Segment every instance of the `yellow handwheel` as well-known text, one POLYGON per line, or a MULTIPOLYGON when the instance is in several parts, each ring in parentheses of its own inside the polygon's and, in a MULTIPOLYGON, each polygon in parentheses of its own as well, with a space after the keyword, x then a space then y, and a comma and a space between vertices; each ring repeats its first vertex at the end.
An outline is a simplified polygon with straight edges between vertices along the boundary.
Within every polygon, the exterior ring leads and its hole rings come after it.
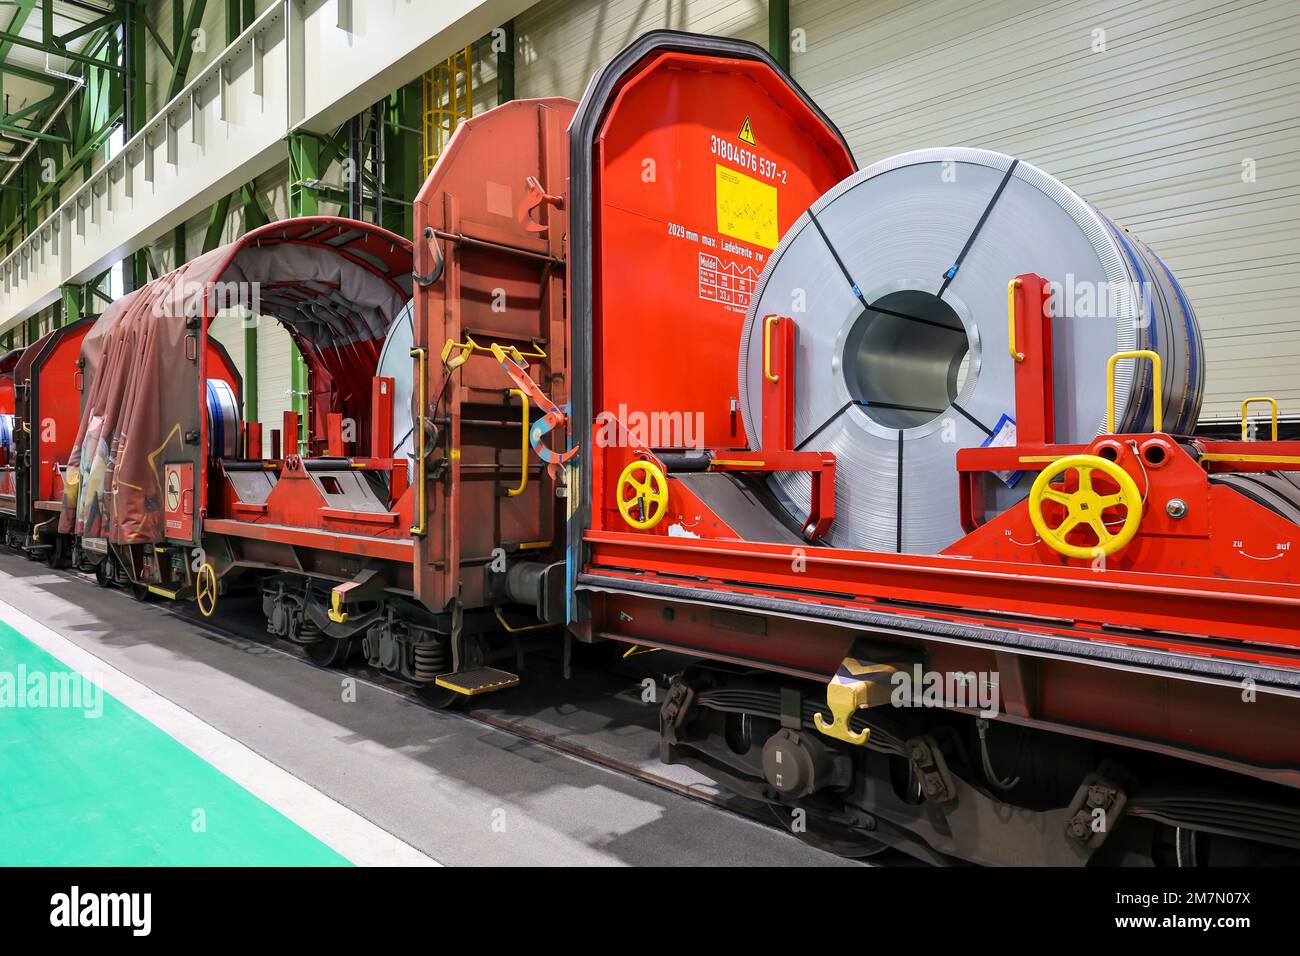
POLYGON ((651 460, 637 459, 628 464, 620 475, 616 492, 619 512, 631 527, 641 530, 647 530, 656 526, 664 517, 667 507, 667 479, 662 469, 651 460), (632 510, 638 508, 639 516, 632 510))
POLYGON ((1142 517, 1142 498, 1134 479, 1119 465, 1098 456, 1079 454, 1058 459, 1041 472, 1033 484, 1029 498, 1029 510, 1031 521, 1040 538, 1058 553, 1072 558, 1089 559, 1113 554, 1128 544, 1136 533, 1142 517), (1097 545, 1085 546, 1067 543, 1066 536, 1078 526, 1088 526, 1097 538, 1097 545), (1044 500, 1054 502, 1066 508, 1068 514, 1054 527, 1050 527, 1043 511, 1044 500), (1126 512, 1122 526, 1114 533, 1104 519, 1104 511, 1122 505, 1126 512), (1076 491, 1068 492, 1052 486, 1053 479, 1071 471, 1077 472, 1078 483, 1076 491), (1117 493, 1101 494, 1094 489, 1093 472, 1099 472, 1120 488, 1117 493))
POLYGON ((197 606, 201 614, 206 617, 211 617, 215 611, 217 600, 217 579, 215 571, 211 563, 204 563, 197 573, 195 585, 196 589, 195 597, 197 606))

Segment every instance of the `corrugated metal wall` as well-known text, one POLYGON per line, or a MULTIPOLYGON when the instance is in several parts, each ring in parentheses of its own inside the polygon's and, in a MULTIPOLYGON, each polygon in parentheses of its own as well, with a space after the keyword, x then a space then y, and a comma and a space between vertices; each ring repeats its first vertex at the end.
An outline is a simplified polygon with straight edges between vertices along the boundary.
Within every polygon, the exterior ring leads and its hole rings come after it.
POLYGON ((768 33, 766 0, 552 0, 545 0, 516 18, 517 57, 516 62, 516 91, 519 98, 560 95, 578 99, 595 70, 639 34, 659 27, 730 36, 766 44, 768 33))
MULTIPOLYGON (((193 48, 189 76, 193 77, 226 47, 226 4, 213 0, 206 0, 196 29, 202 31, 197 37, 192 34, 182 39, 193 48)), ((169 99, 167 95, 172 65, 149 37, 146 76, 146 98, 148 115, 153 116, 169 99)), ((148 0, 141 13, 149 21, 171 50, 175 28, 173 0, 148 0)), ((276 0, 254 0, 254 17, 265 12, 276 0)), ((186 2, 185 6, 187 13, 192 5, 186 2)))
MULTIPOLYGON (((958 145, 991 148, 1018 156, 1058 177, 1152 245, 1180 278, 1192 297, 1207 339, 1208 389, 1204 417, 1235 417, 1238 401, 1247 394, 1274 394, 1287 412, 1300 414, 1300 314, 1295 305, 1300 264, 1300 3, 1291 0, 979 0, 793 0, 790 24, 796 32, 792 74, 844 130, 861 165, 914 148, 958 145)), ((766 42, 766 3, 756 0, 695 0, 654 4, 640 0, 546 0, 519 17, 518 95, 580 95, 592 71, 634 35, 665 25, 766 42)))

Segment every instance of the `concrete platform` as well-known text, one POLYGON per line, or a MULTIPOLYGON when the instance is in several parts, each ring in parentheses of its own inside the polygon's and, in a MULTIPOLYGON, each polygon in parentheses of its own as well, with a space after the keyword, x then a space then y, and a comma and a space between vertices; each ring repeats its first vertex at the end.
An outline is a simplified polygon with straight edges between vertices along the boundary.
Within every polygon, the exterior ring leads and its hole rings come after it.
MULTIPOLYGON (((0 682, 8 674, 13 693, 0 707, 0 865, 224 864, 581 865, 810 865, 847 864, 775 829, 479 723, 461 714, 432 711, 373 682, 314 667, 261 641, 215 633, 150 604, 8 553, 0 555, 0 682), (41 703, 33 690, 43 683, 65 695, 60 708, 41 703)), ((629 702, 615 699, 593 715, 565 702, 565 691, 539 691, 540 679, 519 699, 541 722, 563 728, 566 717, 588 745, 607 734, 637 764, 653 760, 653 740, 643 726, 619 717, 629 702)), ((491 706, 508 711, 504 695, 491 706)))

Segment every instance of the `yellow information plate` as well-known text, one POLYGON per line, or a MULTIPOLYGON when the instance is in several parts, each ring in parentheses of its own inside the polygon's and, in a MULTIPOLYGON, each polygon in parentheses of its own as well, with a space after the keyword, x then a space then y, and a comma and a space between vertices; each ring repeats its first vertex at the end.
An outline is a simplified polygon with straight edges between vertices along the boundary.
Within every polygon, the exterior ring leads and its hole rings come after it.
POLYGON ((769 249, 775 249, 779 241, 777 214, 777 191, 775 187, 723 166, 716 165, 716 197, 718 230, 720 234, 769 249))

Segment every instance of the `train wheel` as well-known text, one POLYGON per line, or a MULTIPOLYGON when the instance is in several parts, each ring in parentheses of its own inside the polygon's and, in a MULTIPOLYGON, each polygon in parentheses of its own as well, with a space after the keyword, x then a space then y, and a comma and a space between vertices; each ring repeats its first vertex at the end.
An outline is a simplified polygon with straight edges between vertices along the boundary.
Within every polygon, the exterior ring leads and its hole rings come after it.
POLYGON ((341 667, 351 655, 355 645, 351 639, 332 638, 325 635, 309 617, 304 617, 297 627, 296 633, 291 635, 291 639, 301 644, 308 659, 319 666, 326 667, 341 667))
POLYGON ((443 687, 431 682, 420 686, 416 692, 422 702, 433 709, 442 710, 452 709, 464 700, 464 695, 443 687))
POLYGON ((831 823, 812 813, 801 813, 797 809, 777 804, 768 804, 769 808, 780 826, 797 837, 800 841, 824 851, 848 858, 861 859, 874 856, 888 849, 887 845, 852 828, 831 823))
POLYGON ((304 652, 313 663, 323 667, 338 667, 346 662, 352 650, 352 641, 345 639, 323 637, 303 645, 304 652))
POLYGON ((95 566, 94 572, 96 584, 103 588, 109 588, 113 583, 110 575, 107 561, 102 561, 95 566))
POLYGON ((53 544, 45 556, 46 562, 49 567, 53 569, 59 569, 66 565, 65 557, 66 553, 66 545, 64 535, 55 535, 53 544))

